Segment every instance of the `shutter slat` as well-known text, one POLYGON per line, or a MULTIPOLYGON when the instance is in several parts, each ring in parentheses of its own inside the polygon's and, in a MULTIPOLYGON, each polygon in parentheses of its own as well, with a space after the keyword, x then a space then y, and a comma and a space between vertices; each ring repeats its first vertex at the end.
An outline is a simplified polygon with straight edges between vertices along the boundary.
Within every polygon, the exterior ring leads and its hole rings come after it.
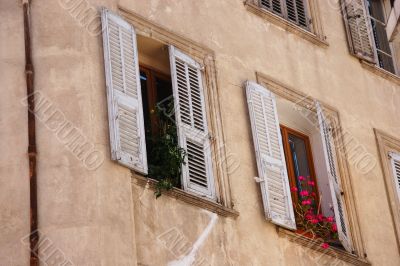
POLYGON ((336 224, 337 224, 339 239, 344 247, 347 251, 352 252, 352 249, 349 232, 348 231, 347 219, 342 191, 340 181, 339 174, 337 170, 336 154, 334 146, 333 139, 330 128, 329 122, 326 118, 324 112, 319 104, 316 100, 315 104, 317 112, 319 123, 319 128, 321 136, 323 146, 326 168, 327 166, 329 183, 334 210, 336 224))
POLYGON ((246 92, 255 150, 256 154, 258 173, 261 180, 260 185, 263 201, 264 210, 266 218, 276 224, 291 229, 296 229, 294 214, 289 185, 288 178, 281 137, 279 127, 279 123, 274 95, 269 91, 263 87, 253 82, 248 81, 246 84, 246 92))
POLYGON ((392 164, 394 181, 394 185, 396 188, 398 199, 400 202, 400 153, 391 153, 391 160, 392 164))
POLYGON ((371 25, 367 15, 364 0, 341 0, 341 4, 343 17, 347 34, 347 38, 350 52, 361 59, 371 62, 376 63, 375 55, 374 46, 372 42, 371 30, 371 25))
POLYGON ((106 79, 109 124, 112 159, 125 166, 132 169, 147 175, 147 162, 145 142, 143 112, 139 76, 139 72, 136 41, 136 35, 133 27, 121 18, 106 9, 102 9, 103 42, 106 79))
POLYGON ((210 150, 210 144, 206 120, 202 82, 200 67, 193 59, 179 51, 174 47, 170 45, 170 55, 171 69, 173 80, 174 101, 175 105, 179 145, 187 151, 186 163, 182 168, 182 183, 185 190, 204 196, 214 200, 215 194, 213 174, 210 150))

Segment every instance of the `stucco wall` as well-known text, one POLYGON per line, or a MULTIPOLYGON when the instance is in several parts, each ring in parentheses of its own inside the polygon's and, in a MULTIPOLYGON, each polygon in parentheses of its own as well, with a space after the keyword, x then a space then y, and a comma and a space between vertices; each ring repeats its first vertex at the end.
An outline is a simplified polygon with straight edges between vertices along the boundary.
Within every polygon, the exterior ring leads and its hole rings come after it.
MULTIPOLYGON (((194 1, 160 0, 143 1, 135 0, 91 0, 81 2, 95 8, 103 5, 115 11, 119 4, 171 30, 215 50, 219 91, 226 145, 241 165, 230 177, 232 196, 240 216, 236 219, 217 216, 165 195, 156 200, 151 190, 131 184, 131 174, 129 170, 110 161, 106 99, 101 36, 90 34, 72 11, 65 7, 74 0, 41 1, 32 0, 32 36, 36 78, 35 87, 49 99, 53 109, 59 110, 104 158, 104 162, 95 170, 90 170, 84 160, 64 143, 69 143, 58 126, 63 119, 42 115, 45 119, 37 124, 38 146, 39 227, 42 233, 76 265, 164 265, 176 259, 203 234, 204 238, 198 250, 197 259, 203 259, 212 265, 315 265, 319 254, 278 236, 275 226, 264 220, 259 186, 253 179, 257 174, 246 101, 242 84, 247 79, 255 80, 255 71, 259 71, 339 109, 342 127, 378 159, 373 127, 378 128, 392 135, 398 134, 400 127, 399 111, 400 101, 400 87, 363 68, 356 58, 349 55, 341 15, 337 5, 324 0, 319 3, 324 30, 329 47, 319 47, 270 23, 246 10, 242 0, 216 0, 194 1), (172 248, 167 240, 170 235, 181 235, 181 249, 172 248)), ((26 109, 19 101, 25 96, 22 11, 20 3, 2 0, 0 4, 0 77, 4 95, 0 99, 1 120, 0 141, 0 200, 0 265, 28 265, 28 249, 20 241, 21 237, 29 233, 29 190, 28 183, 26 109)), ((361 230, 368 258, 375 265, 400 265, 400 260, 381 170, 378 163, 370 174, 361 175, 352 164, 351 173, 361 230)))

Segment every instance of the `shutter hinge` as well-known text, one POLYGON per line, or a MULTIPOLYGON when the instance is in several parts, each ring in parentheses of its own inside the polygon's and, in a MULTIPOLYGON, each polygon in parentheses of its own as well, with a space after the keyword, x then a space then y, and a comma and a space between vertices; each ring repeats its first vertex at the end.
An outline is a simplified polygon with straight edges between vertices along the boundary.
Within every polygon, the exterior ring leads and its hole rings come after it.
POLYGON ((344 196, 344 191, 340 191, 341 196, 344 196))
POLYGON ((390 151, 388 154, 388 159, 391 159, 389 160, 393 159, 392 153, 390 151))
POLYGON ((258 177, 254 177, 255 181, 255 182, 260 183, 265 181, 265 179, 263 178, 258 177))

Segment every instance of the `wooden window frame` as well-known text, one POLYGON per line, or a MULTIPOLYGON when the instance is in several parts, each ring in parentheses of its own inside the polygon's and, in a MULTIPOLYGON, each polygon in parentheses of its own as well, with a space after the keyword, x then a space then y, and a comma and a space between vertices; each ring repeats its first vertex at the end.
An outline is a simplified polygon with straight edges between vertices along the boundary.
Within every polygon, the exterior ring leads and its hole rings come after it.
MULTIPOLYGON (((164 80, 164 81, 168 80, 172 83, 171 79, 171 75, 169 75, 160 71, 153 67, 143 64, 142 65, 139 61, 139 68, 140 72, 142 72, 146 73, 147 79, 146 84, 147 82, 148 107, 149 105, 150 110, 146 110, 151 114, 151 109, 156 107, 157 101, 157 97, 156 78, 159 78, 164 80)), ((156 117, 150 115, 151 131, 153 136, 157 131, 158 127, 156 117)))
MULTIPOLYGON (((315 199, 316 205, 319 206, 319 199, 318 194, 319 196, 318 183, 316 177, 314 164, 313 159, 310 139, 307 135, 286 126, 280 125, 281 132, 282 136, 282 141, 284 150, 287 169, 290 186, 291 188, 296 186, 296 176, 294 170, 293 159, 291 150, 289 144, 289 134, 293 135, 303 140, 305 144, 306 148, 307 160, 309 168, 310 174, 310 178, 315 184, 313 191, 317 196, 315 199)), ((292 197, 293 205, 298 204, 299 200, 298 193, 291 193, 295 195, 292 197)))
MULTIPOLYGON (((201 64, 206 112, 206 116, 211 142, 210 149, 214 163, 213 168, 215 184, 216 202, 191 194, 183 190, 174 188, 171 193, 165 193, 192 205, 207 209, 216 213, 232 217, 236 217, 239 215, 237 211, 233 209, 234 204, 231 193, 229 178, 231 171, 226 160, 227 156, 226 148, 222 126, 222 117, 220 111, 219 97, 217 81, 217 75, 214 51, 204 46, 151 21, 144 17, 118 4, 118 13, 122 17, 129 23, 134 26, 137 34, 148 37, 167 45, 171 45, 188 55, 201 64)), ((152 189, 157 181, 148 179, 135 173, 132 173, 132 181, 133 185, 147 186, 149 184, 152 189)))

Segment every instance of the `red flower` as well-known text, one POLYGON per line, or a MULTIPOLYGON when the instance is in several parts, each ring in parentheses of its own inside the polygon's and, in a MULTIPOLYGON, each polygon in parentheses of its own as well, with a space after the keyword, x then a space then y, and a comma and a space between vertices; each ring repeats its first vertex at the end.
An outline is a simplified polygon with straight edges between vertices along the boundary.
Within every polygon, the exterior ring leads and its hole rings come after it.
POLYGON ((305 219, 309 221, 313 219, 314 219, 314 217, 311 213, 307 213, 305 216, 305 219))
POLYGON ((302 176, 300 176, 297 178, 301 181, 302 181, 306 179, 302 176))
POLYGON ((297 192, 298 191, 297 187, 292 187, 291 190, 293 192, 297 192))
POLYGON ((328 222, 333 222, 334 220, 334 218, 330 216, 331 217, 328 217, 326 218, 328 222))
POLYGON ((329 248, 329 244, 327 243, 322 243, 321 246, 324 250, 325 249, 329 248))
POLYGON ((313 224, 317 224, 319 222, 318 219, 312 219, 311 222, 313 224))
POLYGON ((308 196, 309 194, 310 193, 306 190, 302 191, 300 193, 301 196, 308 196))
POLYGON ((337 225, 334 223, 333 223, 331 228, 333 232, 337 232, 337 225))
POLYGON ((314 197, 317 195, 315 194, 317 193, 313 192, 310 194, 314 197))
POLYGON ((315 182, 313 181, 308 181, 308 185, 313 186, 315 185, 315 182))
POLYGON ((322 214, 319 214, 317 217, 317 218, 319 221, 323 221, 324 217, 322 214))
POLYGON ((302 203, 302 205, 311 205, 311 201, 309 200, 303 200, 302 203))

